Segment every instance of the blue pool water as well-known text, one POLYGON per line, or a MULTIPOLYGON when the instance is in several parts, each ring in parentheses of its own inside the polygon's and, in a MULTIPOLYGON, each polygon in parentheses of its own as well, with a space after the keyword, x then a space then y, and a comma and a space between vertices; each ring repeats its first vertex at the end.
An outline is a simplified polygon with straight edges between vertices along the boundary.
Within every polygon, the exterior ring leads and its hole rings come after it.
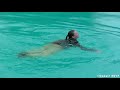
POLYGON ((119 67, 120 69, 120 46, 119 48, 120 42, 120 13, 118 12, 1 12, 0 15, 0 77, 3 78, 101 78, 104 74, 108 77, 115 77, 113 76, 111 75, 117 75, 116 77, 119 78, 120 72, 119 67), (74 29, 78 31, 80 35, 80 37, 78 40, 82 45, 91 48, 95 48, 102 51, 100 52, 102 53, 96 53, 83 51, 78 48, 71 48, 57 53, 47 57, 22 58, 18 58, 17 56, 20 52, 37 48, 41 47, 47 44, 56 40, 63 39, 65 38, 69 30, 72 30, 70 29, 74 29))

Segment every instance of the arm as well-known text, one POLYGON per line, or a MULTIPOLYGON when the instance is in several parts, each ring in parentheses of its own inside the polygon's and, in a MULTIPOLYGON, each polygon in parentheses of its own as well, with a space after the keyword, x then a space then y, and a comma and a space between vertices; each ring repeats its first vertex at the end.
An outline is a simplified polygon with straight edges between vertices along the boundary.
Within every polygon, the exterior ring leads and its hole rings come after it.
POLYGON ((88 51, 97 52, 98 50, 90 48, 87 48, 83 46, 78 43, 76 46, 80 47, 81 50, 88 51))

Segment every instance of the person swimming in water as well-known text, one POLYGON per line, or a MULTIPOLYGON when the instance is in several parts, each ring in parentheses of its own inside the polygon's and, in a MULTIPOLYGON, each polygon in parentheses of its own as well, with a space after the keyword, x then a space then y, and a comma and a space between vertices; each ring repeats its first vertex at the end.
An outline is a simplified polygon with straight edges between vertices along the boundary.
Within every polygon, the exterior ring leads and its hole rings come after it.
POLYGON ((19 58, 20 57, 32 56, 30 57, 35 56, 47 56, 51 54, 56 53, 58 51, 72 47, 79 47, 81 50, 95 52, 100 52, 98 50, 91 48, 87 48, 81 45, 77 40, 79 37, 79 35, 77 31, 76 30, 73 30, 69 31, 65 39, 55 41, 45 46, 39 50, 40 49, 32 50, 27 52, 23 52, 19 54, 19 58))

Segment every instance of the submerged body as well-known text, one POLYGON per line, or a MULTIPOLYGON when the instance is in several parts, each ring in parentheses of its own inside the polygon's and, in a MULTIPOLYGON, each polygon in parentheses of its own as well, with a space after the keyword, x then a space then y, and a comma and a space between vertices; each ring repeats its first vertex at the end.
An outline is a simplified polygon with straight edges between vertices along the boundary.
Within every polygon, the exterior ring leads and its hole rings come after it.
POLYGON ((72 46, 74 46, 78 43, 74 40, 73 39, 71 44, 68 40, 59 40, 54 42, 53 42, 47 45, 46 45, 43 47, 39 49, 35 49, 30 51, 20 53, 19 56, 22 57, 20 56, 24 57, 28 56, 31 57, 38 56, 42 56, 42 57, 50 55, 58 52, 64 49, 66 49, 72 46))
POLYGON ((42 56, 42 57, 50 55, 55 53, 63 49, 60 45, 54 44, 49 44, 39 49, 33 49, 33 50, 21 53, 22 54, 24 54, 22 55, 26 57, 27 56, 31 57, 38 56, 42 56))
POLYGON ((19 56, 22 57, 20 56, 25 57, 29 57, 40 56, 45 57, 43 56, 48 56, 52 54, 56 53, 64 49, 67 49, 71 47, 79 47, 84 50, 94 51, 94 49, 88 49, 80 45, 78 41, 75 39, 71 39, 69 40, 59 40, 51 43, 39 49, 35 49, 30 51, 20 53, 19 56))
POLYGON ((30 57, 39 56, 44 56, 42 57, 50 55, 57 52, 62 50, 65 49, 69 48, 70 47, 78 47, 82 50, 96 52, 98 51, 95 49, 93 49, 87 48, 81 45, 77 40, 77 39, 79 36, 80 35, 76 32, 78 31, 72 30, 70 32, 69 30, 67 37, 66 35, 66 39, 62 40, 59 40, 51 43, 39 49, 29 51, 20 53, 19 56, 20 57, 28 57, 26 56, 30 57))

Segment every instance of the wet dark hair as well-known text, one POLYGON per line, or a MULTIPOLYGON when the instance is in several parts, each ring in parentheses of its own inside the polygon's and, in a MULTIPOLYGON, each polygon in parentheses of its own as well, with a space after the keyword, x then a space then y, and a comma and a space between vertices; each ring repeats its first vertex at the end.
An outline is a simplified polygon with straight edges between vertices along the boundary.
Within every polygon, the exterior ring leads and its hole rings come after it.
POLYGON ((74 31, 76 30, 71 30, 70 32, 69 30, 67 37, 66 35, 66 40, 73 38, 71 37, 74 36, 74 31))

